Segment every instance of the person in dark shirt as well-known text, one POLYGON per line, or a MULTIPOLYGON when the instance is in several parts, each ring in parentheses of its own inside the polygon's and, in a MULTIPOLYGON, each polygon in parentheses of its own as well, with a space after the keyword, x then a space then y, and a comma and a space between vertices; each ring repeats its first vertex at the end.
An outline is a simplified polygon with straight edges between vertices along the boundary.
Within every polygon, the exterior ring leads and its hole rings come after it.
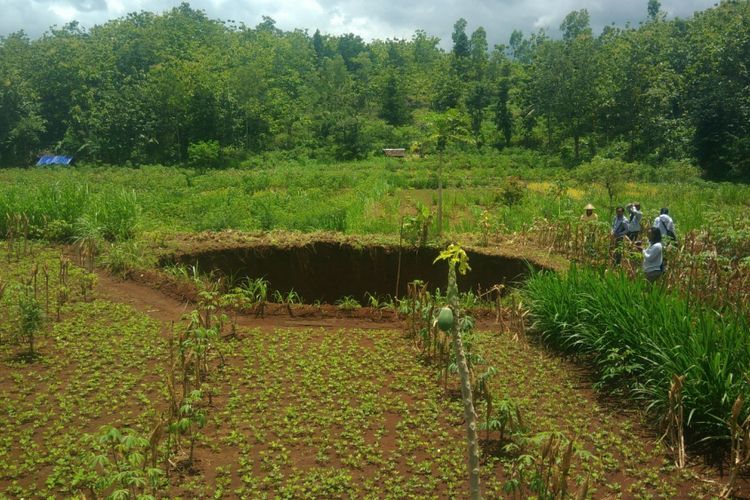
POLYGON ((614 249, 614 260, 615 264, 619 265, 621 261, 623 249, 623 240, 629 231, 629 224, 624 215, 624 208, 620 206, 616 208, 616 214, 612 224, 611 233, 614 249))

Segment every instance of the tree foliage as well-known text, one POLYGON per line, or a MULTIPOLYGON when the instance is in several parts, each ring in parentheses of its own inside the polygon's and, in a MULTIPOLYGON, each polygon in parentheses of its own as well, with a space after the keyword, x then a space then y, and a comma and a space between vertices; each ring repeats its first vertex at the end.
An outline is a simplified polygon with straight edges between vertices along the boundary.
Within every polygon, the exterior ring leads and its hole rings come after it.
POLYGON ((354 34, 333 35, 282 30, 267 16, 255 27, 215 20, 185 3, 161 14, 137 12, 86 30, 74 21, 31 41, 22 31, 0 38, 0 165, 26 165, 43 152, 73 154, 84 160, 108 163, 189 163, 191 144, 218 144, 221 158, 274 150, 284 150, 308 156, 356 159, 388 146, 395 147, 423 139, 418 117, 455 110, 467 119, 472 142, 480 148, 487 143, 500 147, 518 145, 556 152, 569 167, 589 161, 596 156, 657 164, 677 160, 695 161, 713 179, 750 178, 750 80, 746 66, 750 56, 750 0, 725 1, 688 19, 667 20, 659 1, 649 0, 638 27, 608 27, 594 34, 586 9, 570 12, 560 26, 561 38, 550 37, 543 31, 527 34, 514 30, 506 46, 488 47, 486 30, 460 19, 454 24, 450 51, 441 50, 438 39, 421 30, 408 39, 366 41, 354 34))

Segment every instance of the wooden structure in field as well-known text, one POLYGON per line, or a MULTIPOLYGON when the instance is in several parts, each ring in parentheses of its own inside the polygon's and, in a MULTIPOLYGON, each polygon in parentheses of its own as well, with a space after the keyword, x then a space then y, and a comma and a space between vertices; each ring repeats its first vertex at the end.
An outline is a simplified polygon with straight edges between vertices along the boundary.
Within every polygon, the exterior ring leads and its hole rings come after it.
POLYGON ((402 158, 406 156, 406 152, 405 148, 385 148, 387 149, 383 149, 383 151, 386 157, 398 157, 402 158))

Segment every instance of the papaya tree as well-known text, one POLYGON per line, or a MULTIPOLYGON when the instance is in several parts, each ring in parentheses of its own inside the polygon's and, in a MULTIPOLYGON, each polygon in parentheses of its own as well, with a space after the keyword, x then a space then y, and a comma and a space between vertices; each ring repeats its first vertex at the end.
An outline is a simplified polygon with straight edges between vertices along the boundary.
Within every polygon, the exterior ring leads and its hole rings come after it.
POLYGON ((456 271, 465 274, 470 270, 467 253, 458 245, 452 243, 446 250, 442 251, 435 261, 448 260, 448 286, 447 291, 448 305, 442 308, 439 314, 437 323, 442 330, 450 333, 459 374, 467 437, 468 455, 469 453, 468 464, 470 483, 470 499, 475 500, 481 498, 479 470, 480 466, 477 415, 473 403, 471 383, 467 359, 458 325, 460 320, 459 297, 456 279, 456 271))

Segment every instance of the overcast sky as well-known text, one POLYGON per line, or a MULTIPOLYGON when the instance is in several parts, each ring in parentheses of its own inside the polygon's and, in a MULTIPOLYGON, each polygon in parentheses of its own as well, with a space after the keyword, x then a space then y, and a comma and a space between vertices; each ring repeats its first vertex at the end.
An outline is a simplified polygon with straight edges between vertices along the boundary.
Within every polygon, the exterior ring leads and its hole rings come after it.
MULTIPOLYGON (((506 43, 513 29, 520 29, 526 34, 545 28, 553 36, 557 36, 560 23, 566 14, 573 10, 588 8, 595 33, 599 33, 603 26, 613 23, 623 27, 626 22, 636 25, 645 18, 648 0, 411 0, 195 0, 190 3, 193 8, 204 10, 210 18, 243 22, 250 27, 258 24, 264 15, 274 18, 279 28, 289 30, 296 28, 307 29, 312 33, 317 29, 329 34, 354 33, 369 41, 374 38, 410 38, 417 29, 423 29, 429 34, 441 38, 443 48, 450 48, 452 25, 461 16, 468 21, 468 34, 480 25, 487 31, 489 44, 506 43)), ((53 25, 61 25, 76 19, 86 28, 120 17, 130 12, 147 10, 159 13, 178 5, 180 0, 0 0, 0 36, 22 30, 35 39, 53 25)), ((693 12, 711 7, 717 0, 662 0, 662 9, 671 17, 690 17, 693 12)))

